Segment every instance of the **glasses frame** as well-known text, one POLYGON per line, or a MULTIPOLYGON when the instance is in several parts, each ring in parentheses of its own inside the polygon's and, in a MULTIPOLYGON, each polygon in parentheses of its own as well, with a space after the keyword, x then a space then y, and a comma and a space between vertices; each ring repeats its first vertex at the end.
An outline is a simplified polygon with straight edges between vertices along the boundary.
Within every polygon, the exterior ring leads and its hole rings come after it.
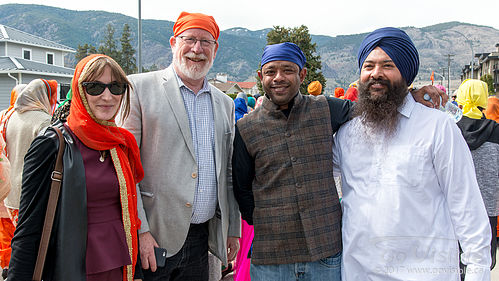
POLYGON ((187 36, 176 36, 184 41, 188 46, 193 46, 199 41, 201 45, 201 47, 206 48, 216 45, 217 41, 215 40, 202 39, 198 39, 193 37, 187 36))
POLYGON ((85 89, 86 93, 92 96, 98 96, 102 94, 105 90, 106 88, 109 89, 110 93, 117 96, 125 94, 126 91, 128 87, 128 83, 118 83, 118 82, 104 83, 96 81, 91 81, 93 82, 82 82, 82 85, 85 89), (99 93, 95 94, 88 91, 87 87, 91 85, 96 85, 103 86, 102 91, 99 93), (112 88, 111 87, 117 85, 123 85, 122 92, 113 92, 112 88))

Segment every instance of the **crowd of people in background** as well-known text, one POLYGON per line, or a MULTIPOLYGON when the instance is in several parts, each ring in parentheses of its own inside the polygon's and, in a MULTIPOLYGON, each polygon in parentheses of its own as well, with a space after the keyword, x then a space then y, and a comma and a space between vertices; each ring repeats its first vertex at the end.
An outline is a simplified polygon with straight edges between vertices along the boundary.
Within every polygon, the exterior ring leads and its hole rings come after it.
POLYGON ((58 149, 64 141, 62 183, 43 272, 43 280, 108 281, 170 280, 217 281, 231 272, 234 281, 283 280, 443 280, 490 281, 490 272, 496 264, 499 204, 499 96, 490 96, 485 81, 466 79, 449 99, 445 87, 428 85, 416 90, 412 84, 419 70, 419 54, 410 37, 400 29, 388 27, 375 30, 365 37, 358 50, 359 79, 345 88, 337 87, 328 94, 318 80, 306 85, 307 93, 299 92, 307 74, 307 59, 299 46, 289 41, 264 47, 258 72, 264 93, 252 96, 241 91, 234 100, 209 83, 207 77, 219 48, 220 30, 214 18, 206 14, 182 12, 174 24, 171 38, 172 64, 163 70, 127 76, 114 59, 96 53, 77 63, 70 90, 64 101, 57 103, 57 81, 38 79, 12 88, 10 106, 0 113, 0 264, 3 278, 12 281, 32 280, 45 225, 58 149), (464 117, 456 123, 437 108, 449 101, 461 108, 464 117), (58 140, 57 131, 61 130, 63 138, 58 140))

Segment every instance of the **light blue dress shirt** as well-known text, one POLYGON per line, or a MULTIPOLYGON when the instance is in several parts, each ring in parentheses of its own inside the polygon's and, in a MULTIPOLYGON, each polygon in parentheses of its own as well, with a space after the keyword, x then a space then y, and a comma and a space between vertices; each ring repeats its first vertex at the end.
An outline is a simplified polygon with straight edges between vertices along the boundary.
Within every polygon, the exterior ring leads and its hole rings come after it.
POLYGON ((201 90, 197 94, 188 88, 176 74, 186 111, 188 116, 191 134, 197 162, 198 170, 196 188, 193 205, 193 210, 191 223, 196 224, 204 223, 214 216, 217 204, 217 188, 215 154, 214 123, 214 118, 211 94, 209 85, 206 79, 201 90))

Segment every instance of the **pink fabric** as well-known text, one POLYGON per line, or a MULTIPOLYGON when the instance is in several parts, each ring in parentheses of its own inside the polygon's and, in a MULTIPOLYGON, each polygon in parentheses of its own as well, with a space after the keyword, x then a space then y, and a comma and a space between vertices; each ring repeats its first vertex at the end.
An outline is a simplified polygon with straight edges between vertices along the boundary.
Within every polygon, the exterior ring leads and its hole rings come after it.
POLYGON ((261 96, 259 97, 258 98, 256 102, 255 107, 255 108, 259 107, 263 102, 263 98, 265 97, 261 96))
POLYGON ((248 258, 248 254, 251 248, 252 243, 254 235, 254 230, 253 226, 248 224, 245 220, 241 219, 242 225, 241 233, 241 237, 239 240, 240 245, 240 249, 238 253, 235 266, 234 281, 247 281, 251 280, 250 275, 250 271, 251 259, 248 258))
POLYGON ((445 86, 438 84, 436 85, 435 86, 435 87, 441 90, 445 93, 447 92, 445 86))

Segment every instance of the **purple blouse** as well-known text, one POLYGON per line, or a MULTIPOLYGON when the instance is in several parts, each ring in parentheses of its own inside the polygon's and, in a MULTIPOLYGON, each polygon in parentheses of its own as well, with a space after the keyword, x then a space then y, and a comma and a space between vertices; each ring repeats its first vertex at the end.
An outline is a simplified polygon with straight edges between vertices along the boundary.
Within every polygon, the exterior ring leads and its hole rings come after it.
POLYGON ((87 216, 88 224, 86 258, 86 270, 87 274, 92 274, 107 271, 127 265, 131 264, 122 218, 122 213, 118 179, 109 151, 107 151, 103 162, 99 161, 101 156, 99 151, 91 149, 86 146, 73 134, 75 142, 80 150, 83 160, 85 171, 87 194, 87 216))

